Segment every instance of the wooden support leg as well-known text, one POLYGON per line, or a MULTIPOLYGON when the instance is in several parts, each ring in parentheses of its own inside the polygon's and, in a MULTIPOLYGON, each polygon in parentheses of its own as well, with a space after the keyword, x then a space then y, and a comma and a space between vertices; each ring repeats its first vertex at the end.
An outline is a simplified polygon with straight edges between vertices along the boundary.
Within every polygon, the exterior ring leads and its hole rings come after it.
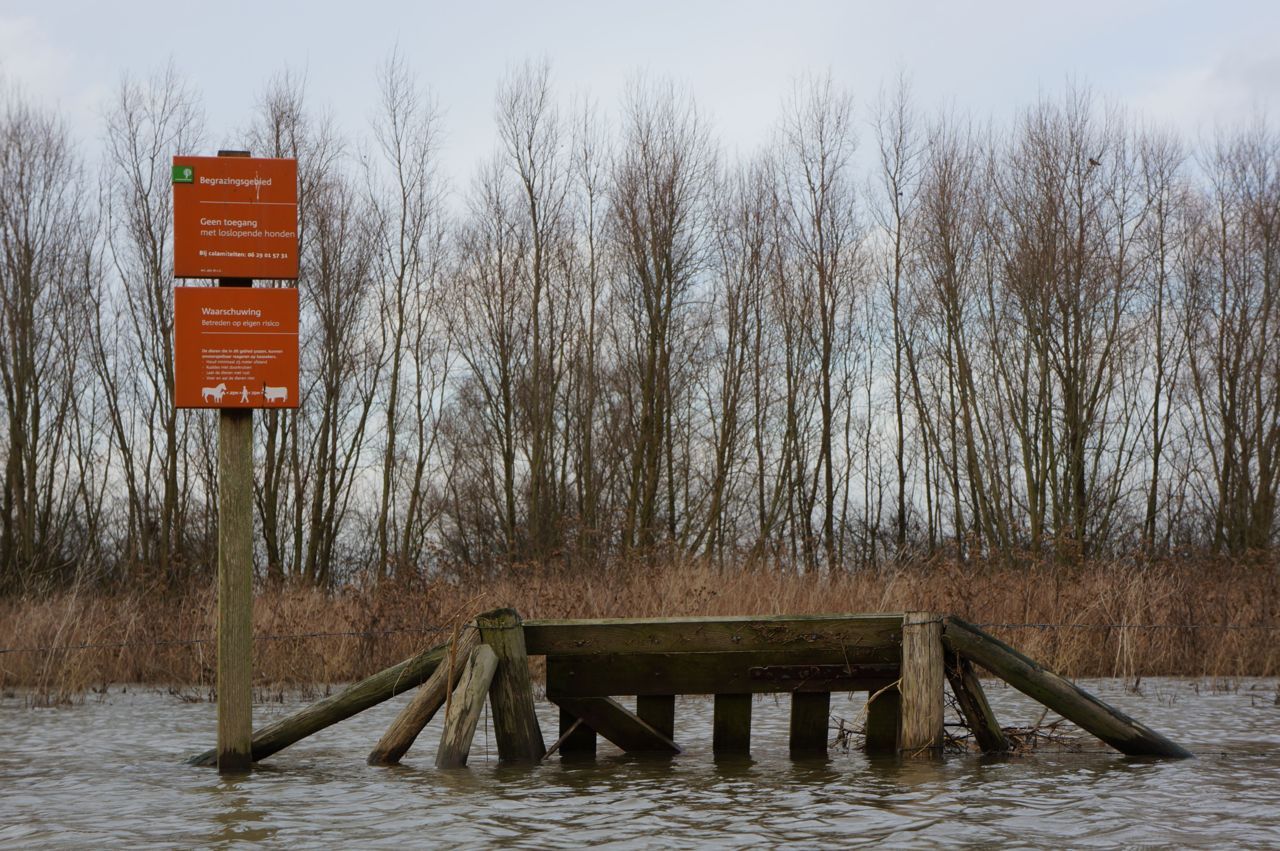
POLYGON ((897 751, 901 710, 901 702, 900 693, 895 685, 887 688, 877 689, 867 695, 871 701, 866 710, 865 735, 865 751, 870 755, 893 754, 897 751))
POLYGON ((714 698, 713 725, 713 753, 718 754, 749 754, 750 748, 751 708, 752 694, 716 694, 714 698))
POLYGON ((582 720, 602 736, 626 752, 680 753, 680 748, 672 741, 613 699, 602 697, 583 698, 553 698, 563 710, 582 720))
POLYGON ((792 754, 824 754, 827 748, 828 738, 828 724, 830 712, 830 692, 792 692, 790 724, 790 750, 792 754))
POLYGON ((946 674, 959 707, 982 752, 987 753, 1002 753, 1010 750, 1010 746, 989 704, 972 664, 968 660, 949 653, 946 666, 946 674))
POLYGON ((674 712, 675 700, 674 695, 639 695, 636 701, 636 714, 643 720, 668 739, 674 740, 674 712))
POLYGON ((486 694, 490 689, 499 661, 491 648, 482 644, 473 651, 449 702, 445 723, 436 758, 436 767, 441 768, 465 767, 486 694))
POLYGON ((944 724, 944 673, 941 616, 931 613, 909 612, 904 615, 901 678, 901 717, 899 751, 906 755, 935 756, 941 753, 944 724))
POLYGON ((579 723, 579 718, 561 707, 559 714, 559 733, 563 740, 558 751, 565 757, 586 757, 595 755, 597 748, 597 735, 594 729, 585 722, 579 723), (570 731, 577 722, 577 728, 570 731))
MULTIPOLYGON (((442 644, 420 653, 348 687, 339 692, 307 706, 256 731, 252 740, 253 761, 261 761, 298 741, 421 684, 430 677, 447 654, 448 645, 442 644)), ((199 766, 216 766, 216 750, 211 749, 186 759, 187 764, 199 766)))
POLYGON ((473 629, 465 629, 449 652, 445 660, 419 689, 401 711, 367 758, 368 765, 396 765, 412 745, 421 731, 444 704, 449 693, 456 687, 462 671, 479 642, 478 632, 473 629))
POLYGON ((500 762, 537 764, 546 753, 535 711, 523 629, 519 614, 513 609, 500 609, 480 616, 476 620, 484 643, 492 648, 499 662, 497 673, 493 681, 490 698, 493 714, 493 721, 500 762))
POLYGON ((1027 695, 1085 729, 1121 752, 1130 755, 1188 758, 1193 755, 1186 749, 1094 697, 1079 687, 1052 672, 975 626, 954 617, 948 617, 944 636, 947 648, 987 669, 1027 695))

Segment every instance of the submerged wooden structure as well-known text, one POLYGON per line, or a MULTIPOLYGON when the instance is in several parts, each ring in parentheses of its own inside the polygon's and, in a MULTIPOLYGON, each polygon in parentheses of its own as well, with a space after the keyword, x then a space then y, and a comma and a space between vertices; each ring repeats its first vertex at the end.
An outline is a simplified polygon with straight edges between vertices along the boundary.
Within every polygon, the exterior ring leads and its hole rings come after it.
MULTIPOLYGON (((630 753, 676 754, 675 696, 714 695, 713 750, 717 755, 744 754, 750 750, 752 697, 760 693, 791 694, 790 749, 796 755, 822 753, 827 749, 831 692, 866 692, 865 746, 868 753, 931 757, 941 754, 944 738, 944 688, 949 684, 976 742, 984 752, 1008 751, 1009 745, 985 697, 974 666, 980 666, 1126 755, 1177 758, 1192 756, 1187 750, 1058 676, 977 627, 953 616, 925 613, 522 621, 513 609, 501 609, 480 616, 449 643, 432 648, 253 733, 252 758, 256 762, 321 729, 412 688, 421 686, 368 757, 370 765, 397 763, 441 707, 447 712, 435 763, 442 768, 464 766, 484 702, 489 698, 500 762, 537 764, 548 754, 534 710, 529 656, 546 657, 546 697, 560 708, 560 738, 549 749, 567 756, 594 754, 599 736, 630 753), (617 699, 635 695, 634 711, 617 699)), ((188 761, 212 766, 217 756, 210 750, 188 761)))

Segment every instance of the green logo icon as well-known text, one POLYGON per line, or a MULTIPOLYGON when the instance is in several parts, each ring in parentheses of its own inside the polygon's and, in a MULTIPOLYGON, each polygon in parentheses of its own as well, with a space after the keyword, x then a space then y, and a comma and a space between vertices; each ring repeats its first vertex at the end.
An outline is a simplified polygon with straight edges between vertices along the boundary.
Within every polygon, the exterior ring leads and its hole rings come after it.
POLYGON ((181 183, 193 183, 194 179, 194 169, 190 166, 184 166, 174 165, 172 168, 172 181, 174 184, 181 183))

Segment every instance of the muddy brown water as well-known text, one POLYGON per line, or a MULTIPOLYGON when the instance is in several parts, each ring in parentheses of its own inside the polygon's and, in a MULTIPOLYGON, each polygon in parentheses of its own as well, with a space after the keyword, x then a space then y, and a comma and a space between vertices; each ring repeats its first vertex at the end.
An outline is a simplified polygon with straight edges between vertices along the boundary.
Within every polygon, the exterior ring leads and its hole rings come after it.
MULTIPOLYGON (((285 750, 248 775, 232 778, 182 764, 181 758, 212 743, 215 708, 150 689, 113 689, 78 706, 32 710, 19 692, 0 701, 0 847, 164 847, 255 845, 292 848, 385 847, 797 847, 1214 847, 1280 847, 1280 704, 1275 680, 1202 681, 1159 679, 1143 681, 1136 693, 1114 680, 1083 681, 1085 687, 1198 753, 1193 761, 1127 759, 1090 740, 1084 753, 1043 752, 1019 757, 950 756, 938 763, 875 759, 834 747, 826 759, 791 760, 787 755, 787 702, 767 697, 754 704, 752 757, 716 761, 710 752, 711 702, 691 697, 677 702, 676 738, 687 750, 671 760, 627 758, 602 741, 597 760, 572 762, 553 757, 535 770, 498 767, 491 729, 480 727, 468 769, 437 772, 431 765, 440 721, 434 721, 399 768, 367 768, 364 757, 399 707, 394 700, 285 750)), ((1012 689, 988 685, 989 696, 1003 723, 1030 724, 1042 711, 1012 689)), ((854 720, 865 696, 832 695, 832 715, 854 720)), ((301 700, 255 707, 258 724, 295 708, 301 700)), ((547 743, 555 737, 554 709, 541 700, 539 710, 547 743)))

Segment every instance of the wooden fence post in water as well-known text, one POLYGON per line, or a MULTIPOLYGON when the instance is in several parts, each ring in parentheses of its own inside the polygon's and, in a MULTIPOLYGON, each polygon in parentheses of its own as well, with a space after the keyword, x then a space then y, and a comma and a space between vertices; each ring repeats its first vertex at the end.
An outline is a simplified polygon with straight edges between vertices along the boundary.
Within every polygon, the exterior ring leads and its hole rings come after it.
POLYGON ((477 630, 466 628, 450 646, 447 656, 401 711, 367 758, 368 765, 392 765, 398 763, 414 742, 421 731, 436 714, 458 682, 462 669, 479 643, 479 636, 477 630))
POLYGON ((515 609, 505 608, 480 615, 476 620, 483 642, 493 649, 498 661, 498 669, 491 686, 490 700, 500 762, 538 764, 546 752, 534 706, 532 686, 522 622, 515 609))
POLYGON ((941 616, 933 613, 906 612, 903 621, 901 680, 901 721, 899 729, 899 751, 907 755, 934 756, 940 754, 943 743, 944 721, 944 673, 941 616))
POLYGON ((489 645, 479 645, 471 653, 457 686, 454 690, 446 714, 445 726, 439 744, 435 763, 437 768, 452 768, 465 767, 486 695, 489 690, 498 666, 498 659, 489 645))

